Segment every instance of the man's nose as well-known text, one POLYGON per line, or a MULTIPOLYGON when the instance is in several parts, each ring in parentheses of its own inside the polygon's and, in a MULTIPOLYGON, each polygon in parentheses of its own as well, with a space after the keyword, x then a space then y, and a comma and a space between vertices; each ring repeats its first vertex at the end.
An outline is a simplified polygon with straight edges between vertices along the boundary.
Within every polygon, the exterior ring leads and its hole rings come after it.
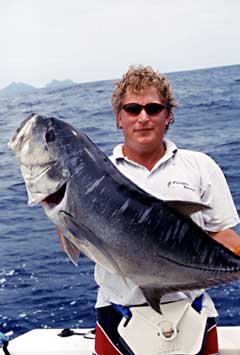
POLYGON ((146 124, 149 120, 149 116, 148 115, 144 109, 143 108, 138 117, 138 122, 142 124, 146 124))

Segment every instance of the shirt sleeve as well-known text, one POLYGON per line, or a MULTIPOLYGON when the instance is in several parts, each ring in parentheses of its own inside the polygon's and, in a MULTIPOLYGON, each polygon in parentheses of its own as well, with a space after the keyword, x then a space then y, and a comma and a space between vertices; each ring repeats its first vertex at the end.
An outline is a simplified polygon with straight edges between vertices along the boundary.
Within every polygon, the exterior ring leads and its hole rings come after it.
POLYGON ((217 232, 225 229, 234 227, 240 222, 238 214, 235 206, 233 200, 230 190, 225 177, 222 171, 218 165, 210 157, 206 156, 206 161, 202 183, 202 193, 201 197, 203 202, 207 204, 210 208, 203 211, 203 216, 205 224, 205 229, 212 232, 217 232))

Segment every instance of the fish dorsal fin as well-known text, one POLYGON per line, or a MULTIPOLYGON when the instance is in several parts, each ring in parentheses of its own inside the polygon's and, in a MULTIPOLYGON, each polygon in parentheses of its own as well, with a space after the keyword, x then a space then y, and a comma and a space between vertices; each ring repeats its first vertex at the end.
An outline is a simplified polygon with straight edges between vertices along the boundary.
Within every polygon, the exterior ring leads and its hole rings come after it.
POLYGON ((165 200, 164 202, 171 208, 175 209, 178 212, 182 215, 188 217, 192 214, 196 212, 204 210, 209 208, 209 206, 203 203, 199 202, 188 201, 176 200, 165 200))
POLYGON ((205 204, 201 201, 196 201, 198 202, 193 201, 175 200, 164 200, 155 196, 148 192, 147 192, 137 185, 131 180, 119 172, 111 161, 108 159, 104 162, 103 166, 107 166, 107 170, 112 180, 122 187, 122 192, 126 191, 132 195, 134 199, 141 200, 150 205, 156 204, 162 202, 166 203, 170 208, 174 209, 183 216, 189 217, 192 214, 202 210, 210 208, 207 204, 205 204))

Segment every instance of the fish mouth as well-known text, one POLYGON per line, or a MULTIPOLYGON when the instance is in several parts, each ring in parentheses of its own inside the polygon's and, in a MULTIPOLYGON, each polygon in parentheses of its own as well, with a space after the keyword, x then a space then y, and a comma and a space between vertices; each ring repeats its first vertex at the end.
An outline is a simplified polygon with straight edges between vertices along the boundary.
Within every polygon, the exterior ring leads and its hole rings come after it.
POLYGON ((25 119, 20 125, 17 129, 14 135, 10 140, 8 143, 8 145, 11 149, 17 151, 15 152, 19 152, 22 146, 24 146, 28 140, 28 134, 32 126, 33 122, 35 122, 37 118, 39 115, 35 113, 33 113, 25 119))
POLYGON ((65 195, 67 185, 66 181, 59 189, 45 198, 42 202, 44 206, 48 206, 48 208, 52 208, 51 209, 59 205, 63 200, 65 195))

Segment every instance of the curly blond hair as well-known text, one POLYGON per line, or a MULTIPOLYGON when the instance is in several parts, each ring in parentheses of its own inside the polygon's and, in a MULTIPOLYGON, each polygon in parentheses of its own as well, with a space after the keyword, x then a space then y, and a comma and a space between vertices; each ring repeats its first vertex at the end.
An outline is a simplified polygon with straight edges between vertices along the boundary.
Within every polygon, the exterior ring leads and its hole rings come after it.
POLYGON ((166 107, 171 116, 169 124, 174 122, 174 118, 173 114, 172 109, 177 106, 173 94, 170 84, 165 76, 156 71, 155 72, 151 66, 145 66, 141 65, 137 66, 131 65, 128 70, 126 74, 124 74, 120 80, 116 81, 114 89, 112 95, 112 107, 115 114, 121 110, 122 101, 125 94, 127 90, 137 93, 147 87, 152 86, 156 88, 160 98, 162 102, 166 107))

